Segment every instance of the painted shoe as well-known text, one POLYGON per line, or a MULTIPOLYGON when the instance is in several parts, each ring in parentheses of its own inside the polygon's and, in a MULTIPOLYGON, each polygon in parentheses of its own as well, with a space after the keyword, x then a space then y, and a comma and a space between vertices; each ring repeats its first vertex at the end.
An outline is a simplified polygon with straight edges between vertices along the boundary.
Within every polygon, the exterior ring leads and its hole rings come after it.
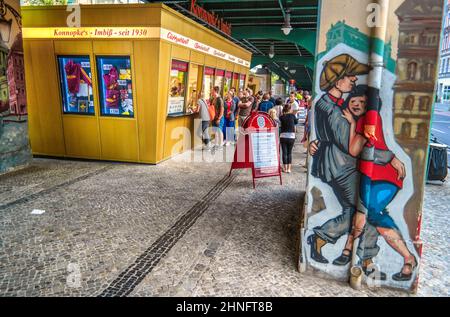
POLYGON ((397 273, 392 276, 392 279, 396 281, 410 281, 414 272, 414 271, 418 264, 415 256, 413 256, 414 260, 414 263, 408 263, 410 262, 405 263, 401 271, 397 273), (404 267, 405 267, 408 266, 410 267, 410 273, 403 273, 402 271, 404 267))
POLYGON ((333 261, 333 265, 342 266, 344 266, 351 262, 351 250, 347 249, 344 249, 345 252, 346 250, 349 254, 348 255, 343 253, 337 258, 333 261))
POLYGON ((329 261, 322 255, 320 251, 317 250, 317 235, 313 234, 308 237, 307 241, 311 246, 311 257, 314 261, 325 264, 329 263, 329 261))

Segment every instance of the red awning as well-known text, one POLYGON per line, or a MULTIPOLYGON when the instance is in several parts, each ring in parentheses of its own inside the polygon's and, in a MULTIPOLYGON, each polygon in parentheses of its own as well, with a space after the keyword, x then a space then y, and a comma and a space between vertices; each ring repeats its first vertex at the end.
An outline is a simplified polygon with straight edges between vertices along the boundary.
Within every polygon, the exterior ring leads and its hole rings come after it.
POLYGON ((214 70, 214 68, 206 67, 205 68, 205 72, 204 70, 205 75, 214 75, 215 68, 214 70))
POLYGON ((172 70, 176 70, 184 72, 187 72, 188 70, 188 63, 186 62, 174 60, 172 60, 172 70))

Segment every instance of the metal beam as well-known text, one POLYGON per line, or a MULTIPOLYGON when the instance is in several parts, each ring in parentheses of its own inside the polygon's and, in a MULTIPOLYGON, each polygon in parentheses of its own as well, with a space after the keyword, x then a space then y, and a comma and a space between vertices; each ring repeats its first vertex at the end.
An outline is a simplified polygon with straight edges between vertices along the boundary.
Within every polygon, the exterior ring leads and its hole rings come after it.
MULTIPOLYGON (((246 15, 244 16, 224 16, 223 18, 227 20, 234 20, 251 18, 252 19, 272 19, 277 18, 281 19, 283 17, 279 16, 266 16, 262 15, 252 16, 246 15)), ((317 18, 317 15, 291 15, 291 18, 317 18)))
POLYGON ((250 68, 252 68, 256 66, 261 64, 265 64, 273 62, 288 62, 292 64, 301 65, 311 69, 311 70, 314 69, 314 57, 301 57, 294 55, 275 55, 272 59, 267 56, 252 56, 252 59, 250 68))
POLYGON ((281 1, 282 0, 278 0, 279 6, 282 12, 283 18, 284 19, 286 15, 285 12, 283 5, 281 1))
POLYGON ((316 41, 316 32, 311 30, 297 29, 292 30, 288 36, 284 35, 279 27, 273 26, 268 26, 263 28, 254 26, 256 27, 233 27, 232 32, 232 36, 237 39, 269 39, 280 40, 286 42, 290 42, 298 45, 302 47, 306 50, 312 55, 315 55, 316 41))
MULTIPOLYGON (((249 11, 277 11, 280 9, 277 7, 275 8, 217 8, 213 11, 218 12, 239 12, 244 11, 242 12, 249 11)), ((319 6, 306 6, 302 7, 290 7, 291 11, 310 10, 317 10, 319 6)))

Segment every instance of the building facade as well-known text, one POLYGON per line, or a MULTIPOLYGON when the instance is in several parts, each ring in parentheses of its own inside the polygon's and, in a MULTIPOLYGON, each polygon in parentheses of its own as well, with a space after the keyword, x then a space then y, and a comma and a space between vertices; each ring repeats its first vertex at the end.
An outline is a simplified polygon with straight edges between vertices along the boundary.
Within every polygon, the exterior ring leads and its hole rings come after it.
POLYGON ((10 113, 16 115, 20 116, 28 114, 27 113, 25 87, 24 61, 23 54, 22 37, 20 33, 17 38, 12 47, 7 59, 7 72, 9 91, 9 101, 10 113))
POLYGON ((443 18, 443 34, 440 54, 441 53, 439 65, 439 71, 437 97, 438 102, 446 103, 450 103, 450 10, 449 1, 447 0, 446 1, 444 10, 445 14, 443 18))

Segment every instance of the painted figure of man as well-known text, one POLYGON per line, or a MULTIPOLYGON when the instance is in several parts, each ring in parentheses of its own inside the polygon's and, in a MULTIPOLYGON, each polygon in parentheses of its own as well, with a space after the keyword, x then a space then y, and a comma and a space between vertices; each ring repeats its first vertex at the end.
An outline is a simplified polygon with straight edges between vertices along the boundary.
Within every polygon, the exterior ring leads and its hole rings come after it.
MULTIPOLYGON (((314 234, 308 237, 308 242, 311 246, 311 258, 315 261, 321 263, 328 263, 327 259, 323 256, 321 251, 322 247, 328 243, 336 243, 340 237, 350 233, 352 221, 358 199, 358 186, 360 179, 360 175, 357 169, 358 164, 357 159, 349 153, 350 125, 343 115, 342 108, 344 102, 343 95, 352 91, 356 84, 358 75, 369 74, 370 66, 359 62, 348 54, 342 54, 325 63, 320 77, 320 87, 325 93, 315 106, 314 116, 316 136, 317 140, 312 142, 311 146, 314 150, 312 169, 312 175, 330 186, 342 206, 342 214, 313 229, 314 234)), ((367 268, 372 265, 372 258, 380 251, 377 244, 378 234, 373 226, 367 224, 363 235, 364 243, 359 245, 357 253, 363 262, 363 268, 366 274, 372 273, 367 268), (364 249, 360 248, 364 244, 364 249)), ((332 262, 336 265, 347 265, 351 259, 350 254, 343 254, 332 262)), ((380 279, 386 279, 385 274, 379 274, 380 279)))

